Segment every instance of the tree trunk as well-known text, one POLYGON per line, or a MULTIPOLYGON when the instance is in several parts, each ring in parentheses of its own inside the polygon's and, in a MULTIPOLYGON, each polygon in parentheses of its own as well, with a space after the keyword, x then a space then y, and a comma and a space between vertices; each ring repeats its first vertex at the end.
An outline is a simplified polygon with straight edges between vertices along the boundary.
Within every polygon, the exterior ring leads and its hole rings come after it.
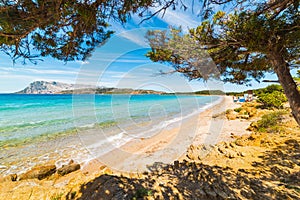
POLYGON ((270 60, 274 68, 274 70, 278 77, 279 81, 279 82, 282 86, 284 90, 284 92, 289 102, 292 113, 294 117, 298 124, 299 126, 300 124, 300 94, 298 90, 297 91, 297 86, 290 73, 290 70, 288 65, 283 58, 280 53, 275 53, 273 52, 270 56, 270 60))

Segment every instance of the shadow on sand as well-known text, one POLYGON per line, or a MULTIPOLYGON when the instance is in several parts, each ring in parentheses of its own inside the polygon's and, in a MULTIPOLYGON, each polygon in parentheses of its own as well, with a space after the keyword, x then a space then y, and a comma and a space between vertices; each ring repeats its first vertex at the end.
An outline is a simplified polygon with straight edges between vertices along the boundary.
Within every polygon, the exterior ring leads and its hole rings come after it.
POLYGON ((253 169, 249 170, 244 169, 240 169, 236 172, 230 168, 224 168, 185 161, 180 163, 176 161, 172 165, 159 163, 155 163, 147 168, 151 171, 132 178, 110 175, 102 175, 82 186, 79 192, 78 197, 70 194, 67 195, 67 199, 93 200, 94 199, 178 199, 201 199, 205 200, 230 199, 261 199, 265 200, 272 199, 300 199, 300 172, 292 169, 300 166, 300 146, 298 140, 288 139, 284 144, 264 153, 261 157, 261 162, 256 162, 252 163, 253 169))

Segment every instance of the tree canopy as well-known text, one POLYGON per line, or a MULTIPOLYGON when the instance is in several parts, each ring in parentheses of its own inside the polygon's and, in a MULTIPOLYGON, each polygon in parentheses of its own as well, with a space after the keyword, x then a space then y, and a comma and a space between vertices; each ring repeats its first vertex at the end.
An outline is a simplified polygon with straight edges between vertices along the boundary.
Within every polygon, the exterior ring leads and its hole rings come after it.
POLYGON ((211 18, 202 22, 197 28, 189 30, 189 33, 185 34, 179 29, 174 28, 169 31, 149 31, 147 36, 152 50, 146 55, 152 60, 156 62, 166 62, 171 64, 174 68, 176 72, 182 73, 190 79, 205 79, 216 76, 226 82, 230 82, 240 84, 246 84, 254 78, 258 81, 262 78, 266 72, 274 72, 276 73, 288 99, 296 120, 300 125, 300 95, 296 85, 290 73, 290 69, 299 67, 300 43, 300 25, 299 0, 294 1, 270 1, 256 4, 252 2, 250 7, 247 6, 243 9, 227 13, 219 11, 211 18), (209 58, 195 55, 195 50, 200 52, 205 50, 217 66, 219 74, 216 72, 209 72, 210 66, 209 58), (205 62, 209 64, 197 64, 205 62))
POLYGON ((300 23, 300 16, 298 12, 298 8, 291 6, 275 17, 273 12, 266 12, 259 15, 255 12, 244 11, 240 12, 235 12, 227 14, 222 11, 217 12, 211 20, 207 20, 201 23, 201 25, 194 29, 190 29, 188 34, 183 34, 181 30, 177 28, 172 28, 169 32, 165 31, 149 31, 147 37, 153 50, 146 55, 154 61, 169 62, 174 66, 176 70, 184 74, 192 79, 202 78, 206 79, 209 77, 201 77, 205 74, 197 74, 199 70, 203 70, 204 64, 198 65, 194 62, 204 61, 205 64, 208 60, 202 60, 205 49, 214 62, 217 66, 223 81, 241 84, 247 83, 253 79, 260 80, 266 71, 273 72, 273 67, 269 61, 271 57, 267 56, 277 49, 280 49, 283 57, 292 67, 296 67, 299 61, 300 23), (196 54, 191 53, 196 50, 196 54))
POLYGON ((149 16, 148 8, 153 7, 159 7, 158 12, 176 3, 174 0, 140 0, 132 1, 124 0, 120 1, 116 0, 110 0, 104 1, 94 0, 51 0, 53 1, 32 0, 10 1, 5 0, 0 2, 0 50, 10 56, 13 60, 22 59, 24 62, 28 60, 35 62, 42 57, 49 56, 62 61, 85 60, 97 46, 109 38, 113 32, 109 30, 109 21, 118 20, 116 21, 124 22, 129 18, 131 13, 137 13, 141 16, 149 16))
MULTIPOLYGON (((32 0, 22 0, 18 1, 4 0, 0 0, 0 50, 10 56, 13 61, 20 59, 24 62, 27 61, 35 62, 41 58, 46 56, 50 56, 56 59, 64 61, 81 60, 85 60, 97 46, 101 44, 111 36, 112 32, 109 27, 109 22, 116 20, 123 23, 134 13, 138 14, 142 20, 146 20, 168 9, 188 9, 182 0, 109 0, 105 1, 99 0, 67 0, 54 0, 50 1, 32 0), (149 8, 153 8, 152 13, 149 8)), ((213 10, 214 5, 230 3, 234 7, 243 8, 252 4, 245 0, 199 0, 192 3, 202 4, 202 10, 195 12, 205 17, 209 17, 213 10)), ((280 1, 276 0, 269 4, 261 4, 260 8, 260 12, 271 9, 282 9, 294 2, 299 2, 295 0, 288 0, 280 1)))

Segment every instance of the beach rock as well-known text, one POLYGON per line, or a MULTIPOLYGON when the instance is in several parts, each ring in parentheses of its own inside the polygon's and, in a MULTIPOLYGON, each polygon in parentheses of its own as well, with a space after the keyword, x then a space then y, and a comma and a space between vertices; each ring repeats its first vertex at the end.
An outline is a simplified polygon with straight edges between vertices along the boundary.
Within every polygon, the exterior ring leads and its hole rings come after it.
POLYGON ((179 162, 180 161, 176 160, 174 162, 174 169, 178 169, 179 167, 179 162))
POLYGON ((8 167, 4 165, 0 165, 0 169, 7 169, 8 167))
POLYGON ((218 151, 223 154, 227 152, 226 151, 223 146, 219 146, 221 147, 218 147, 218 151))
POLYGON ((11 179, 11 181, 17 181, 17 174, 10 174, 9 176, 11 179))
POLYGON ((17 174, 11 174, 7 176, 5 176, 0 178, 0 182, 6 182, 13 181, 17 181, 17 174))
POLYGON ((246 141, 242 139, 237 139, 235 142, 236 145, 239 146, 246 146, 247 145, 247 141, 246 141))
POLYGON ((225 155, 226 157, 231 158, 229 159, 236 158, 237 157, 237 153, 233 151, 230 150, 229 149, 225 155))
POLYGON ((245 130, 252 131, 256 131, 258 128, 258 124, 255 120, 255 122, 251 122, 251 123, 247 129, 245 130))
POLYGON ((232 142, 229 144, 231 148, 235 148, 235 144, 232 142))
POLYGON ((78 170, 80 169, 80 164, 75 164, 77 163, 69 162, 71 163, 67 165, 63 165, 61 168, 60 167, 57 171, 58 174, 62 176, 78 170))
POLYGON ((40 180, 46 178, 51 175, 55 173, 56 171, 56 166, 54 165, 49 165, 47 166, 38 166, 33 168, 27 172, 21 175, 19 180, 34 179, 36 178, 40 180))
POLYGON ((227 110, 226 113, 226 118, 229 120, 235 120, 237 117, 237 115, 234 111, 230 109, 231 110, 227 110))
POLYGON ((237 117, 240 119, 249 119, 250 118, 249 115, 238 115, 237 117))
POLYGON ((246 153, 242 152, 237 153, 242 157, 245 157, 246 155, 246 153))

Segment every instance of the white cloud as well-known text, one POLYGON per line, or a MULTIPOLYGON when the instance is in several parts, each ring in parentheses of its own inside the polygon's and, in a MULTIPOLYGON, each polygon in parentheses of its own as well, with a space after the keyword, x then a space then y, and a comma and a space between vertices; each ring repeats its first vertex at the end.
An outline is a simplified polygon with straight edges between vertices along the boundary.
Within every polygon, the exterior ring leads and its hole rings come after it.
POLYGON ((78 60, 75 62, 81 65, 89 64, 89 61, 80 61, 78 60))
POLYGON ((148 60, 135 58, 129 59, 117 59, 101 58, 97 58, 92 60, 97 61, 95 60, 105 62, 110 62, 115 63, 113 62, 120 63, 144 63, 149 62, 148 60))
POLYGON ((165 15, 160 19, 173 26, 179 27, 180 26, 181 26, 185 32, 188 28, 192 28, 195 27, 199 25, 199 21, 197 21, 194 15, 188 12, 181 11, 169 9, 165 12, 165 15))
POLYGON ((135 29, 128 31, 122 31, 118 36, 125 38, 133 42, 134 43, 143 47, 149 47, 148 43, 146 42, 145 35, 147 31, 147 29, 143 28, 137 28, 139 29, 135 29))
MULTIPOLYGON (((10 68, 4 67, 0 67, 0 71, 5 71, 7 72, 5 73, 12 72, 10 73, 20 72, 18 73, 30 72, 31 74, 35 74, 52 75, 75 75, 79 72, 76 70, 75 72, 75 69, 65 70, 44 69, 38 68, 22 67, 8 67, 10 68)), ((0 72, 2 73, 4 72, 0 72)))

